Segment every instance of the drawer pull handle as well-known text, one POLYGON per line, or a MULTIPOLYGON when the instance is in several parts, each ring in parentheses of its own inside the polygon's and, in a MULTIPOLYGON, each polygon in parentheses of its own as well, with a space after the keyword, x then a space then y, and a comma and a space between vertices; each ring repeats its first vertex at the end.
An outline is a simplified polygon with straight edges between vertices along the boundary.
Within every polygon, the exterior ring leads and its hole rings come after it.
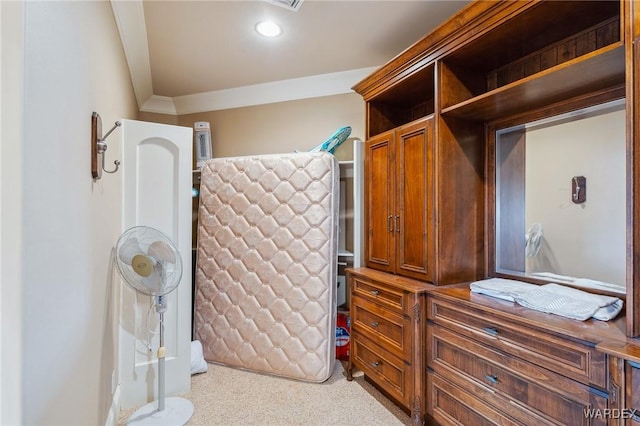
POLYGON ((377 328, 379 325, 379 323, 375 321, 370 324, 372 326, 370 327, 377 328))
POLYGON ((374 296, 378 296, 379 295, 379 291, 377 290, 372 290, 374 291, 370 291, 370 294, 374 296))
POLYGON ((381 362, 379 361, 374 361, 376 362, 372 362, 371 365, 372 367, 377 368, 381 365, 381 362))
POLYGON ((484 375, 485 380, 494 385, 498 384, 498 379, 496 375, 484 375))
POLYGON ((484 327, 482 330, 488 334, 489 334, 492 336, 497 336, 498 334, 498 330, 494 327, 484 327))

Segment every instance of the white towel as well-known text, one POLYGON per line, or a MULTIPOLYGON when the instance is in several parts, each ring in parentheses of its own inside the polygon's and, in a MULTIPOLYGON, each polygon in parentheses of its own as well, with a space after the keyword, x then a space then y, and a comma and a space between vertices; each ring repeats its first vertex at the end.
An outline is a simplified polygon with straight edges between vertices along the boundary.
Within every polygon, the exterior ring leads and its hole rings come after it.
POLYGON ((500 278, 492 278, 474 282, 469 285, 472 292, 487 295, 509 301, 515 302, 515 299, 522 294, 535 289, 538 288, 538 285, 531 284, 520 281, 500 278))
POLYGON ((557 284, 550 284, 539 286, 518 281, 498 278, 492 278, 485 280, 474 282, 470 286, 472 292, 479 293, 515 302, 528 308, 583 321, 590 318, 605 321, 615 318, 623 306, 623 301, 615 297, 605 296, 590 293, 557 284))
POLYGON ((614 318, 621 311, 623 304, 622 300, 615 297, 606 296, 589 293, 580 290, 559 285, 560 284, 548 284, 538 287, 540 288, 521 294, 516 298, 516 302, 523 306, 537 310, 583 321, 592 317, 599 320, 606 321, 614 318))

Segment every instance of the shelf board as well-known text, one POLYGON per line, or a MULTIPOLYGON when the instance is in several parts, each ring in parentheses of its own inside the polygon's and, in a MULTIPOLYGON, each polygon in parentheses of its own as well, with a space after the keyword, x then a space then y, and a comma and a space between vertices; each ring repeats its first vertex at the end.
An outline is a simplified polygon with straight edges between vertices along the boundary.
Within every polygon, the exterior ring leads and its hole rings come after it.
POLYGON ((472 120, 487 121, 536 108, 586 93, 604 89, 625 83, 625 57, 624 46, 622 42, 618 42, 504 86, 446 108, 442 109, 441 113, 446 116, 452 116, 472 120))
POLYGON ((355 255, 351 252, 343 249, 339 249, 338 252, 338 257, 352 257, 355 255))

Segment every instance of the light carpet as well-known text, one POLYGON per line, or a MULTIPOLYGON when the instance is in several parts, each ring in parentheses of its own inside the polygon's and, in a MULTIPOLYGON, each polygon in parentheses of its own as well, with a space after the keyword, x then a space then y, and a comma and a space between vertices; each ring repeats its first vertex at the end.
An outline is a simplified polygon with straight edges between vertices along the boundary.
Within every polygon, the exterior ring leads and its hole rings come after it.
MULTIPOLYGON (((192 377, 192 388, 190 393, 182 396, 192 401, 196 410, 188 425, 355 425, 361 424, 374 425, 410 425, 410 417, 392 403, 367 382, 361 373, 356 374, 353 381, 347 381, 344 367, 341 362, 336 362, 336 367, 332 376, 324 383, 309 383, 210 364, 207 372, 192 377)), ((122 411, 118 420, 118 425, 123 425, 135 409, 122 411)))

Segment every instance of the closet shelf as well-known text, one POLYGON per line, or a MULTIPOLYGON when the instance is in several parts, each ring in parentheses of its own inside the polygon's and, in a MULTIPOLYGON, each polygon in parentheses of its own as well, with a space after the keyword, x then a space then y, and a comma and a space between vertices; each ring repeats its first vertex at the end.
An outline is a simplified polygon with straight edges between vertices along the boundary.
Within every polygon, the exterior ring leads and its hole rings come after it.
POLYGON ((625 81, 625 54, 623 42, 618 42, 608 46, 509 84, 451 106, 442 109, 441 113, 446 116, 451 116, 476 121, 487 121, 539 107, 586 93, 624 85, 625 81))

